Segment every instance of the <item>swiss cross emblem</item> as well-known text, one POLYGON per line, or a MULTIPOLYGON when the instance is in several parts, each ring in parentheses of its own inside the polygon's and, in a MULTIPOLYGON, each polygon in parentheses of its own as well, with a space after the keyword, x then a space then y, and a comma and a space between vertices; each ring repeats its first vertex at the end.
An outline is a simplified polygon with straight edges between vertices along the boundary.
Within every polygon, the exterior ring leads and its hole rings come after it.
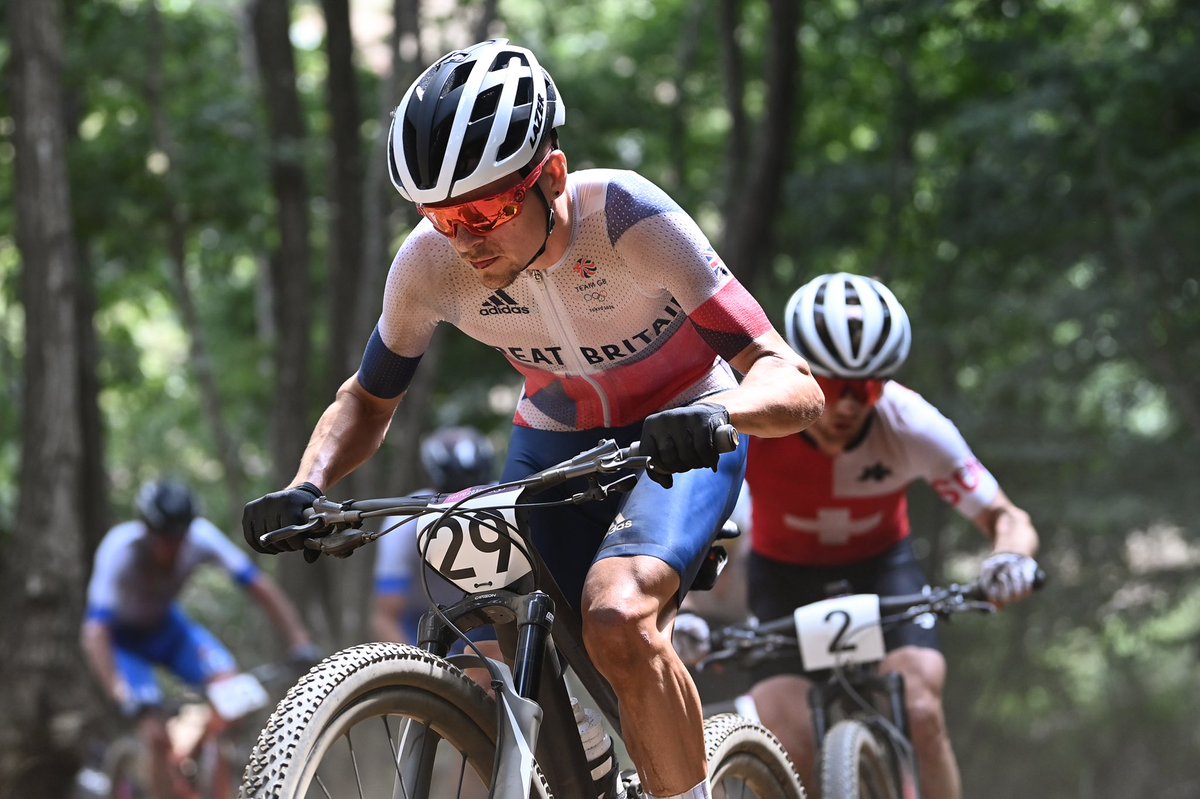
POLYGON ((592 277, 597 272, 598 267, 591 258, 579 258, 574 265, 574 269, 582 278, 587 279, 592 277))

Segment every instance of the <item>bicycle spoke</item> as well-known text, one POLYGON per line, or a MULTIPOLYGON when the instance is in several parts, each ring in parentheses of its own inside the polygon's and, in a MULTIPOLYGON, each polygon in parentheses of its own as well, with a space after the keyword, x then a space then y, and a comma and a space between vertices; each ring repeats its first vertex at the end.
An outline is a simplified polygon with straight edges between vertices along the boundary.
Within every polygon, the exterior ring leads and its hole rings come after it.
POLYGON ((332 795, 318 774, 314 778, 317 784, 321 789, 327 799, 333 799, 332 795))
POLYGON ((460 756, 461 763, 460 767, 460 771, 456 796, 461 797, 462 795, 467 763, 467 760, 465 756, 460 756))
POLYGON ((344 734, 349 750, 349 754, 355 778, 359 799, 364 799, 361 776, 359 770, 358 763, 352 739, 348 730, 344 734))
MULTIPOLYGON (((404 782, 404 778, 400 768, 400 749, 393 736, 390 727, 388 716, 385 715, 380 717, 385 727, 387 734, 392 754, 392 758, 396 773, 397 781, 402 795, 402 799, 408 799, 409 794, 404 782)), ((410 723, 407 719, 400 723, 406 727, 410 723)), ((393 794, 396 793, 393 786, 393 794)))

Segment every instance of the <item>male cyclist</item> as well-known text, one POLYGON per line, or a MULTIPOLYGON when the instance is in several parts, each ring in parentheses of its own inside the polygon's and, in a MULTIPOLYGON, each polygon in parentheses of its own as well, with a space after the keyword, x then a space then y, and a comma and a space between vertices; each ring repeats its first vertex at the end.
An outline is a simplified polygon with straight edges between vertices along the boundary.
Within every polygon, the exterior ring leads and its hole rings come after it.
MULTIPOLYGON (((747 576, 750 609, 761 620, 787 615, 796 607, 825 598, 828 584, 847 580, 852 591, 885 595, 916 593, 927 583, 911 546, 906 490, 916 479, 923 479, 990 539, 993 551, 983 562, 980 576, 992 601, 1001 606, 1025 598, 1033 587, 1038 536, 1027 513, 1014 505, 972 452, 955 426, 918 394, 887 378, 904 364, 912 340, 908 316, 892 292, 878 280, 839 272, 820 276, 800 288, 787 303, 785 325, 789 344, 808 360, 827 401, 823 416, 806 431, 779 439, 752 439, 747 478, 752 500, 753 533, 747 576)), ((887 633, 883 669, 904 674, 910 722, 925 799, 948 799, 961 796, 959 774, 944 722, 942 694, 947 668, 934 631, 911 623, 887 633)), ((814 744, 801 663, 799 659, 762 669, 752 693, 762 722, 777 734, 797 764, 807 786, 814 786, 814 744)))
MULTIPOLYGON (((499 38, 450 53, 429 67, 408 90, 394 114, 387 162, 394 186, 424 217, 397 252, 385 289, 382 313, 357 374, 348 379, 317 425, 291 487, 249 503, 242 521, 249 545, 264 550, 263 534, 301 520, 302 509, 369 457, 379 445, 435 327, 445 321, 496 349, 526 378, 501 479, 515 479, 574 455, 603 438, 640 441, 660 468, 626 494, 603 502, 532 512, 534 542, 569 601, 582 611, 586 648, 618 696, 626 739, 645 789, 654 797, 708 797, 700 703, 689 675, 670 644, 670 625, 720 523, 733 506, 744 469, 745 447, 721 456, 714 431, 728 421, 747 434, 770 436, 793 434, 819 417, 823 400, 807 366, 772 327, 759 305, 730 273, 693 220, 658 187, 633 172, 600 169, 570 172, 557 136, 566 111, 554 83, 532 52, 499 38)), ((271 548, 301 546, 292 539, 271 548)))
MULTIPOLYGON (((418 621, 430 604, 424 594, 420 570, 422 564, 415 541, 416 521, 405 517, 386 517, 379 526, 384 530, 400 525, 380 539, 376 545, 375 590, 372 618, 373 633, 378 640, 415 644, 418 621)), ((487 484, 495 479, 495 453, 491 442, 479 431, 470 427, 449 427, 439 429, 422 441, 420 451, 421 463, 429 479, 431 492, 448 494, 473 486, 487 484)), ((427 570, 426 577, 435 601, 452 601, 462 594, 432 570, 427 570)))
POLYGON ((121 523, 109 530, 98 547, 88 590, 87 614, 82 629, 82 644, 89 664, 107 692, 127 716, 136 720, 138 733, 150 755, 150 776, 157 798, 173 795, 168 773, 169 741, 160 707, 164 697, 152 669, 156 665, 168 669, 185 682, 200 689, 214 680, 236 673, 236 663, 228 651, 207 629, 190 619, 174 601, 195 569, 205 562, 223 567, 263 608, 272 621, 287 637, 294 662, 310 664, 317 658, 308 633, 291 603, 269 578, 255 568, 244 552, 207 520, 198 516, 192 491, 177 481, 150 481, 140 488, 135 502, 138 519, 121 523))

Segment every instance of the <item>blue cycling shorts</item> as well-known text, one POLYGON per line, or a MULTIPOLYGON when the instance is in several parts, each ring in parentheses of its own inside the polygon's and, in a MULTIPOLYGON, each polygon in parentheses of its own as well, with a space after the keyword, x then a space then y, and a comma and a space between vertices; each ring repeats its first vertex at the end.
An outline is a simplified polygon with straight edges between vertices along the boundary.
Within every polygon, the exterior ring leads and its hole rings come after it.
POLYGON ((235 672, 237 668, 234 658, 215 636, 202 626, 189 618, 177 606, 173 606, 166 620, 157 627, 146 630, 125 628, 118 625, 113 628, 116 668, 131 690, 133 702, 139 708, 156 707, 162 704, 163 694, 154 673, 154 665, 164 667, 192 687, 201 688, 216 676, 235 672))
MULTIPOLYGON (((649 555, 666 562, 680 577, 681 587, 677 601, 681 601, 703 562, 719 528, 733 511, 745 473, 747 444, 743 441, 735 451, 721 456, 717 473, 705 468, 674 475, 674 485, 669 491, 642 474, 631 492, 610 497, 604 500, 552 508, 533 508, 528 511, 533 542, 568 601, 580 608, 584 579, 593 562, 610 557, 649 555)), ((613 439, 623 447, 640 438, 641 423, 627 427, 553 433, 515 425, 501 481, 518 479, 568 459, 596 445, 602 439, 613 439)), ((585 477, 535 495, 534 502, 566 497, 587 487, 585 477)))

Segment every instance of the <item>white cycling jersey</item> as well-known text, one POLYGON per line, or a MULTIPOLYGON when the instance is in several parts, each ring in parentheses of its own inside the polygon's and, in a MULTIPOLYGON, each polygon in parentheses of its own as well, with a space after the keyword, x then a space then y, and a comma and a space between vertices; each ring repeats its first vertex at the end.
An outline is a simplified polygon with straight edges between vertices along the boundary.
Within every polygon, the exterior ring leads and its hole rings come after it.
POLYGON ((836 457, 825 455, 804 433, 773 439, 751 438, 747 478, 752 493, 753 551, 779 562, 813 566, 838 566, 854 563, 885 552, 911 534, 905 491, 911 483, 921 478, 966 518, 973 518, 992 503, 1000 488, 994 476, 977 460, 955 425, 919 394, 893 381, 888 382, 861 439, 836 457))
POLYGON ((88 617, 118 626, 139 629, 151 629, 167 619, 172 605, 192 573, 202 564, 215 563, 222 567, 241 584, 252 582, 258 571, 246 554, 228 539, 215 525, 202 517, 192 521, 171 571, 166 573, 151 559, 147 539, 151 535, 141 521, 131 521, 119 524, 108 531, 98 548, 88 589, 88 617))
POLYGON ((386 364, 366 356, 358 376, 364 387, 380 396, 396 396, 406 385, 438 322, 447 322, 499 351, 526 379, 514 422, 519 425, 551 431, 567 431, 630 425, 657 411, 689 403, 710 393, 737 385, 726 363, 771 326, 760 306, 731 274, 693 220, 658 187, 633 172, 597 169, 571 173, 567 182, 572 202, 572 238, 561 260, 546 269, 526 269, 511 286, 493 291, 483 286, 449 241, 423 219, 401 247, 391 268, 376 334, 390 353, 386 364))

